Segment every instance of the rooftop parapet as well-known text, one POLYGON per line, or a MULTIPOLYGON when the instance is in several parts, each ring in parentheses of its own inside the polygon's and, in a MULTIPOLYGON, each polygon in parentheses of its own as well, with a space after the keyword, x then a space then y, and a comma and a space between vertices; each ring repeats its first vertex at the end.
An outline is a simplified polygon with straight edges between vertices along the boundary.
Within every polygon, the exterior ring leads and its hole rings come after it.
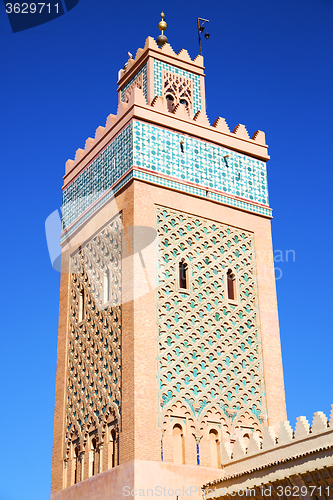
POLYGON ((311 426, 305 416, 297 417, 295 429, 291 428, 289 421, 281 421, 277 434, 272 427, 265 427, 262 437, 253 432, 247 444, 242 436, 238 436, 232 448, 230 442, 223 442, 221 448, 222 462, 225 474, 224 477, 211 482, 205 485, 204 489, 220 483, 223 487, 224 482, 263 469, 314 454, 333 447, 333 405, 330 406, 332 407, 329 420, 324 413, 320 411, 314 413, 311 426))
POLYGON ((169 43, 167 43, 160 49, 153 37, 147 37, 144 47, 137 50, 135 58, 130 56, 123 69, 119 70, 118 81, 119 89, 122 87, 148 58, 149 56, 172 64, 179 67, 183 68, 201 75, 203 75, 204 67, 203 57, 199 54, 192 60, 186 49, 182 49, 177 53, 175 52, 169 43))
POLYGON ((120 101, 116 115, 110 114, 107 119, 105 126, 98 126, 94 138, 89 137, 85 143, 84 149, 80 148, 76 151, 74 160, 70 159, 66 162, 65 182, 64 188, 73 175, 77 175, 98 153, 133 117, 148 121, 162 127, 166 127, 204 139, 265 161, 269 159, 267 152, 268 147, 265 141, 265 132, 258 130, 250 137, 245 125, 239 124, 231 132, 224 118, 218 117, 211 126, 205 110, 198 111, 193 118, 188 114, 184 105, 178 104, 171 113, 168 109, 166 99, 160 96, 155 96, 150 104, 147 103, 141 89, 134 88, 128 103, 120 101))

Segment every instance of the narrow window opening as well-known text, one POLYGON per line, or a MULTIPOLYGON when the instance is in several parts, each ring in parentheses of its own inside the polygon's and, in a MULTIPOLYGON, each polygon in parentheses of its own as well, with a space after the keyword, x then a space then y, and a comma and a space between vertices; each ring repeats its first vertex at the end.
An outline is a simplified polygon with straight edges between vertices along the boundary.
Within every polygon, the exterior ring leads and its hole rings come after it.
POLYGON ((230 269, 229 269, 227 273, 227 288, 228 300, 235 300, 235 295, 236 297, 235 290, 235 277, 230 269))
POLYGON ((211 429, 209 433, 210 447, 211 463, 211 467, 218 468, 220 468, 221 464, 220 457, 220 442, 218 438, 218 434, 217 430, 213 429, 211 429))
POLYGON ((74 476, 73 480, 75 485, 78 481, 78 467, 79 451, 78 447, 74 447, 73 465, 74 471, 74 476))
POLYGON ((226 166, 227 167, 229 167, 228 163, 227 159, 228 161, 229 155, 225 155, 224 158, 226 166))
POLYGON ((240 172, 238 172, 237 180, 240 180, 241 176, 240 172))
POLYGON ((174 98, 171 94, 167 94, 169 95, 166 95, 167 108, 169 112, 172 112, 174 107, 174 98))
POLYGON ((180 104, 184 105, 186 108, 187 110, 188 108, 188 101, 185 99, 180 99, 180 104))
POLYGON ((84 290, 82 290, 79 292, 78 301, 78 321, 81 322, 83 321, 84 315, 84 290))
POLYGON ((91 441, 91 447, 89 455, 89 477, 91 477, 95 475, 96 471, 96 466, 95 462, 96 456, 95 458, 96 446, 96 440, 94 437, 91 441))
POLYGON ((183 435, 183 431, 181 425, 177 424, 173 427, 173 460, 175 464, 184 464, 184 452, 183 435))
POLYGON ((185 261, 183 260, 181 260, 179 264, 179 288, 187 289, 189 288, 188 277, 188 267, 185 261))
POLYGON ((110 432, 110 436, 108 454, 108 468, 114 468, 116 464, 115 461, 116 455, 115 451, 117 450, 115 449, 116 443, 116 433, 114 429, 113 428, 110 432))
POLYGON ((182 140, 180 143, 180 148, 182 153, 184 153, 184 143, 182 140))

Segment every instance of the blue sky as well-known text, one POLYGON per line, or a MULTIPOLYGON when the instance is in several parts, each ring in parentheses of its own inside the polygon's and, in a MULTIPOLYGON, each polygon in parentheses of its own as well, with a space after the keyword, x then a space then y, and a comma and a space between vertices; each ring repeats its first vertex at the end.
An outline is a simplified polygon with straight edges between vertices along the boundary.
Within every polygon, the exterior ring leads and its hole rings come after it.
MULTIPOLYGON (((196 16, 209 19, 210 41, 203 40, 206 74, 207 111, 212 123, 218 115, 224 117, 232 130, 239 123, 245 124, 251 135, 259 128, 265 131, 271 159, 268 164, 269 194, 274 217, 272 224, 274 248, 281 251, 294 250, 296 261, 276 262, 282 273, 277 285, 288 416, 293 426, 298 415, 312 416, 314 411, 322 410, 328 414, 332 402, 332 324, 330 319, 332 270, 332 164, 333 0, 239 0, 231 2, 192 1, 190 13, 186 2, 120 2, 82 0, 67 14, 45 25, 12 35, 4 7, 0 5, 1 75, 0 120, 3 222, 1 303, 2 307, 2 344, 0 370, 2 390, 2 410, 0 414, 2 437, 0 500, 43 500, 49 498, 51 466, 58 313, 59 275, 51 267, 46 245, 44 223, 48 215, 60 206, 64 165, 96 130, 117 107, 116 83, 118 71, 127 59, 127 51, 135 53, 149 35, 158 37, 159 12, 164 9, 168 23, 167 36, 176 52, 196 38, 196 16)), ((187 47, 192 58, 199 52, 196 40, 187 47)))

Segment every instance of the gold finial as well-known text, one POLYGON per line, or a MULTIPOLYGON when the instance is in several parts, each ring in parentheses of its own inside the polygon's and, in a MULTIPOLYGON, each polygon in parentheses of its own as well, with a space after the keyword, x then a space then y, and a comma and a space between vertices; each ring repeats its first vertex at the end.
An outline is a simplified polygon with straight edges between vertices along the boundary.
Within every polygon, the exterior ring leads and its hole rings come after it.
POLYGON ((160 15, 162 20, 159 22, 158 27, 159 29, 162 33, 163 36, 163 32, 167 29, 167 23, 164 21, 165 15, 163 12, 160 15))
POLYGON ((161 35, 159 35, 156 41, 160 48, 166 43, 168 42, 168 40, 166 36, 165 37, 164 32, 167 28, 167 24, 164 19, 165 18, 165 14, 163 12, 159 15, 161 16, 161 20, 158 25, 159 30, 161 31, 161 35))

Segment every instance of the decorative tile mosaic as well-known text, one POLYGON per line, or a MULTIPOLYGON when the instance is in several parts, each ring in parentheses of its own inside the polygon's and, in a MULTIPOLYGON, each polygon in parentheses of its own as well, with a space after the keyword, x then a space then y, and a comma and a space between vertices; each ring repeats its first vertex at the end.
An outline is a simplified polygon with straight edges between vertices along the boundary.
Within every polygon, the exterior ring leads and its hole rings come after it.
POLYGON ((69 235, 132 177, 122 178, 133 166, 148 172, 135 171, 136 178, 199 196, 207 197, 219 202, 267 216, 272 216, 268 203, 267 175, 265 163, 250 157, 204 141, 146 123, 133 120, 107 147, 63 192, 62 223, 63 230, 71 228, 63 235, 63 239, 69 235), (117 184, 121 178, 121 184, 117 184))
POLYGON ((263 378, 263 365, 261 349, 254 242, 252 233, 227 225, 160 206, 156 208, 156 227, 159 239, 157 306, 156 314, 157 330, 159 415, 160 425, 164 427, 173 414, 177 414, 177 404, 185 404, 197 429, 214 413, 227 423, 229 432, 237 426, 252 424, 254 428, 261 428, 266 414, 266 401, 263 378), (235 278, 237 300, 230 302, 227 297, 226 274, 230 268, 235 278), (179 261, 184 258, 188 268, 188 289, 178 287, 179 261))
POLYGON ((143 88, 142 88, 146 101, 147 99, 147 65, 145 64, 133 77, 126 85, 121 91, 121 101, 124 102, 125 100, 125 95, 126 91, 142 73, 143 84, 143 88))
POLYGON ((133 136, 132 132, 133 124, 131 122, 110 144, 63 192, 62 221, 62 228, 65 229, 77 219, 81 215, 94 203, 118 180, 133 166, 133 136))
POLYGON ((162 173, 172 178, 190 182, 203 187, 209 188, 268 206, 268 195, 266 166, 264 162, 207 142, 143 122, 135 121, 134 126, 134 164, 157 173, 162 173))
POLYGON ((193 88, 193 100, 194 114, 201 109, 201 93, 200 76, 186 71, 170 65, 161 61, 154 59, 154 95, 163 96, 162 91, 162 70, 170 71, 170 72, 184 76, 192 80, 193 88))

